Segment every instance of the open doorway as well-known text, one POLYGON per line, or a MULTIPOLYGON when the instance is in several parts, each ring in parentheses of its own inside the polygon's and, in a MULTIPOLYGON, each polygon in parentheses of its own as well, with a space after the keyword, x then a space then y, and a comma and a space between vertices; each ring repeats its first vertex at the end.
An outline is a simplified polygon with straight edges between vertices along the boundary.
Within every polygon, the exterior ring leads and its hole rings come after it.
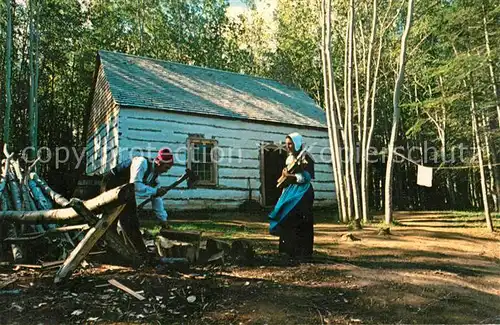
POLYGON ((272 206, 276 204, 281 194, 281 189, 276 187, 277 181, 281 174, 285 164, 287 153, 284 147, 273 144, 263 144, 260 149, 261 179, 262 188, 261 188, 262 206, 272 206))

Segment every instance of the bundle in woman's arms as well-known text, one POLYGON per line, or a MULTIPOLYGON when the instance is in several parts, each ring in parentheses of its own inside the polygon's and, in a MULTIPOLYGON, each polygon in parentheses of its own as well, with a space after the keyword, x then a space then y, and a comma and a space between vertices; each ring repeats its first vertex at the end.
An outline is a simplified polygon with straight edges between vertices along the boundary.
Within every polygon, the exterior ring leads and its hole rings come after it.
POLYGON ((295 182, 296 178, 295 179, 295 174, 303 171, 308 163, 306 159, 306 151, 302 150, 283 170, 281 175, 277 182, 277 188, 284 188, 291 184, 295 182))

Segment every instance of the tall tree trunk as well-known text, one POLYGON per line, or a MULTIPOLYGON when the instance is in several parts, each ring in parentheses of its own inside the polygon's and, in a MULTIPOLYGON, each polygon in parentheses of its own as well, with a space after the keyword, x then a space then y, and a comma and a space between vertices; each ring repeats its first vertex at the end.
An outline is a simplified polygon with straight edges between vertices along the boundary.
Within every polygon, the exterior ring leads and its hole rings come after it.
MULTIPOLYGON (((496 110, 497 116, 497 123, 491 126, 492 131, 497 131, 500 126, 500 93, 496 78, 495 70, 495 66, 493 60, 491 56, 491 52, 487 20, 488 11, 485 5, 485 0, 482 4, 483 14, 483 23, 485 43, 486 50, 488 61, 489 71, 491 84, 495 101, 496 110)), ((496 210, 498 212, 500 212, 500 175, 499 166, 497 166, 497 156, 495 143, 493 140, 491 143, 491 148, 493 153, 491 156, 493 166, 492 166, 494 178, 495 185, 493 190, 495 198, 496 210)))
POLYGON ((340 196, 339 207, 340 218, 343 222, 347 222, 346 197, 342 170, 341 149, 338 128, 340 123, 337 119, 338 114, 334 111, 334 107, 338 113, 340 109, 336 92, 331 56, 331 0, 326 0, 326 8, 324 8, 324 14, 326 26, 325 45, 324 43, 325 61, 324 72, 326 75, 325 86, 328 90, 328 101, 326 102, 327 114, 327 119, 330 118, 331 128, 329 131, 329 136, 333 142, 333 149, 331 145, 332 163, 336 171, 333 175, 337 175, 336 184, 336 190, 340 196), (334 104, 334 96, 336 100, 334 104))
POLYGON ((334 180, 335 180, 337 204, 338 204, 339 220, 342 221, 343 215, 343 199, 341 196, 342 190, 339 190, 339 180, 341 176, 339 172, 339 167, 337 158, 338 150, 338 132, 336 118, 333 112, 333 108, 330 103, 334 101, 330 99, 331 92, 329 90, 329 78, 330 80, 329 72, 330 70, 327 66, 327 51, 329 54, 328 45, 325 25, 327 24, 326 15, 330 13, 326 8, 326 1, 322 0, 322 5, 320 18, 321 18, 322 45, 321 47, 324 93, 324 105, 326 113, 328 129, 330 154, 331 156, 334 180))
MULTIPOLYGON (((352 44, 353 52, 354 65, 355 87, 356 101, 357 123, 357 137, 354 142, 355 148, 360 144, 362 137, 362 113, 360 95, 359 77, 358 60, 358 55, 356 50, 357 46, 357 43, 355 35, 353 35, 353 46, 352 44)), ((356 149, 356 163, 357 161, 357 151, 356 149)), ((355 28, 354 22, 352 27, 355 28)))
POLYGON ((29 109, 28 113, 29 127, 29 142, 30 146, 35 149, 30 151, 30 159, 34 160, 36 155, 37 149, 37 129, 38 127, 35 123, 37 119, 36 117, 37 113, 36 110, 35 81, 36 78, 35 73, 35 66, 34 49, 36 46, 34 26, 34 7, 33 0, 29 0, 29 50, 29 69, 30 77, 29 100, 29 109))
POLYGON ((350 26, 351 18, 351 11, 349 8, 345 37, 344 60, 344 90, 343 88, 344 96, 344 125, 343 132, 344 166, 344 174, 345 186, 344 190, 346 194, 347 206, 346 205, 348 221, 353 219, 353 200, 350 174, 351 172, 349 154, 350 154, 349 147, 352 124, 349 114, 350 103, 349 90, 349 79, 350 73, 349 66, 351 30, 350 26))
POLYGON ((489 128, 489 119, 485 116, 484 112, 481 112, 482 124, 484 132, 483 133, 485 147, 487 160, 487 164, 490 178, 489 183, 490 194, 493 202, 494 210, 497 211, 499 210, 498 193, 497 194, 498 182, 498 172, 496 156, 494 149, 492 150, 493 145, 493 141, 490 141, 489 128))
POLYGON ((493 232, 493 225, 489 209, 488 199, 486 187, 486 180, 482 153, 481 142, 480 138, 476 113, 475 100, 473 82, 471 79, 470 86, 470 95, 471 107, 472 127, 475 139, 477 150, 479 165, 481 181, 481 187, 483 203, 484 212, 488 229, 493 232))
MULTIPOLYGON (((367 182, 368 180, 368 164, 369 154, 367 146, 369 129, 368 131, 369 110, 368 112, 371 84, 371 74, 373 45, 375 38, 377 22, 377 0, 373 0, 372 23, 365 70, 366 76, 365 91, 363 109, 363 119, 361 151, 361 196, 362 218, 365 223, 369 221, 368 186, 367 182)), ((373 117, 370 113, 370 118, 373 119, 373 117)))
POLYGON ((385 220, 386 224, 390 224, 393 219, 392 212, 392 179, 394 166, 393 162, 394 156, 394 149, 398 128, 400 116, 400 110, 399 101, 401 93, 401 88, 403 83, 406 59, 406 48, 409 32, 412 24, 412 20, 414 5, 414 0, 408 0, 408 9, 405 29, 402 36, 400 59, 399 60, 399 70, 397 79, 395 85, 393 100, 393 121, 388 149, 388 159, 386 169, 385 182, 385 220))
POLYGON ((483 2, 482 6, 483 10, 483 23, 485 43, 486 50, 487 54, 489 69, 491 82, 493 90, 493 94, 495 99, 496 104, 497 118, 497 124, 500 128, 500 94, 497 83, 496 79, 494 62, 491 57, 491 51, 489 39, 489 35, 487 23, 487 12, 484 1, 483 2))
MULTIPOLYGON (((38 89, 40 70, 40 66, 39 57, 40 51, 39 49, 40 41, 38 33, 35 35, 36 39, 35 45, 36 43, 35 66, 35 72, 34 93, 34 97, 35 101, 34 108, 34 124, 37 129, 34 134, 33 142, 38 149, 38 136, 39 118, 38 95, 38 89)), ((38 167, 36 164, 34 172, 38 172, 38 167)))
POLYGON ((6 144, 10 144, 10 135, 11 117, 12 95, 11 83, 12 73, 12 17, 11 0, 6 0, 7 24, 6 42, 5 63, 5 105, 4 125, 3 134, 3 142, 6 144))
POLYGON ((352 202, 354 210, 354 218, 356 227, 361 227, 360 208, 360 202, 358 192, 358 188, 356 168, 356 158, 354 138, 354 124, 353 113, 354 109, 353 90, 353 80, 354 36, 355 31, 354 28, 355 11, 354 4, 354 0, 350 0, 349 40, 348 59, 348 79, 347 83, 348 87, 347 92, 347 107, 346 107, 348 119, 349 130, 348 131, 348 151, 350 178, 352 198, 352 202))
MULTIPOLYGON (((436 117, 436 124, 441 144, 441 152, 442 164, 446 163, 447 145, 447 140, 446 136, 447 126, 447 108, 444 102, 446 95, 443 79, 441 75, 439 77, 439 85, 441 92, 442 99, 441 104, 441 113, 440 126, 439 121, 436 117)), ((445 178, 446 187, 448 195, 449 202, 448 202, 448 208, 453 208, 455 205, 455 195, 451 179, 451 172, 450 175, 446 175, 445 178)))

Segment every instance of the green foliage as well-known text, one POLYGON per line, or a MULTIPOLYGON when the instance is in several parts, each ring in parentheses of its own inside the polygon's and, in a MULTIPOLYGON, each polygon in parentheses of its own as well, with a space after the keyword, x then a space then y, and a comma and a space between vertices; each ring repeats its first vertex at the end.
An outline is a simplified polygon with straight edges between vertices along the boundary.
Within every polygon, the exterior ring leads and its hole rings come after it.
MULTIPOLYGON (((323 85, 321 56, 320 1, 308 0, 246 1, 249 7, 239 15, 227 15, 229 3, 223 0, 39 0, 39 11, 35 21, 40 39, 40 73, 38 95, 39 121, 39 147, 73 146, 79 150, 85 147, 84 128, 98 49, 110 50, 272 78, 305 90, 322 105, 323 85)), ((474 85, 478 115, 487 119, 481 126, 483 134, 488 135, 492 142, 491 149, 500 148, 498 129, 487 126, 498 124, 489 68, 492 62, 498 84, 500 67, 500 7, 492 1, 452 0, 421 0, 416 5, 415 19, 408 49, 407 72, 401 101, 402 113, 401 145, 423 147, 424 143, 440 148, 443 137, 435 123, 445 128, 446 158, 451 156, 453 147, 462 143, 470 148, 474 146, 471 129, 469 84, 474 85), (484 35, 483 17, 489 34, 491 54, 487 54, 484 35)), ((373 56, 376 60, 378 45, 382 45, 375 100, 375 126, 373 144, 381 153, 387 142, 392 114, 392 97, 405 9, 404 3, 393 0, 378 0, 378 17, 373 56)), ((415 188, 414 166, 402 164, 395 168, 395 208, 452 208, 452 201, 444 185, 446 179, 451 180, 457 193, 455 208, 478 208, 478 178, 474 170, 439 171, 434 189, 415 188)), ((14 7, 14 26, 12 92, 12 146, 19 149, 27 145, 29 73, 28 56, 28 12, 25 3, 17 0, 14 7)), ((339 94, 344 93, 344 51, 348 1, 334 0, 333 4, 332 47, 333 68, 339 94)), ((371 25, 372 1, 355 1, 356 8, 355 35, 360 95, 365 96, 366 61, 371 25)), ((72 190, 76 177, 74 159, 58 169, 52 164, 44 165, 42 171, 56 189, 63 192, 72 190)), ((380 210, 384 163, 370 165, 371 209, 380 210)), ((5 0, 0 5, 0 41, 5 44, 6 37, 5 0)), ((2 97, 0 117, 5 115, 5 72, 0 77, 2 97)), ((470 149, 460 164, 474 163, 475 152, 470 149)), ((355 108, 355 134, 361 127, 356 120, 361 113, 355 108)), ((0 56, 5 63, 5 49, 0 56)), ((436 161, 436 167, 444 162, 436 161)))

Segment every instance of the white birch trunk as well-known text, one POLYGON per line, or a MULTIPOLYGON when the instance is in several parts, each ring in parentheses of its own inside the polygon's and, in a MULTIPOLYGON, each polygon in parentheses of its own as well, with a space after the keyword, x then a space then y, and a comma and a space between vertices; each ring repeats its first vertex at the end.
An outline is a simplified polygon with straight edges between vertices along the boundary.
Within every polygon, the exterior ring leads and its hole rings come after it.
POLYGON ((397 79, 395 85, 393 100, 393 121, 388 149, 388 158, 385 179, 385 220, 386 224, 390 224, 393 219, 392 212, 392 180, 394 165, 393 166, 394 153, 394 149, 400 117, 400 110, 399 101, 401 93, 401 88, 403 83, 406 59, 406 46, 409 33, 411 28, 414 5, 414 0, 408 0, 408 9, 405 29, 402 36, 401 50, 399 62, 399 70, 397 79))
POLYGON ((328 111, 327 111, 332 127, 329 136, 332 136, 333 144, 332 158, 335 162, 338 179, 336 179, 336 190, 339 194, 340 199, 339 208, 340 217, 343 222, 347 222, 347 218, 345 184, 342 173, 341 149, 338 129, 336 125, 341 127, 338 119, 340 108, 336 90, 331 57, 331 0, 326 0, 326 6, 325 10, 326 22, 325 49, 326 69, 327 78, 325 87, 328 87, 328 111), (336 113, 332 110, 336 107, 336 113), (334 97, 336 102, 336 106, 334 103, 334 97))
MULTIPOLYGON (((369 110, 368 112, 371 84, 371 75, 373 44, 374 44, 377 22, 377 0, 373 0, 373 10, 371 31, 368 49, 368 55, 366 61, 366 76, 365 91, 363 109, 363 121, 361 145, 361 198, 362 216, 365 223, 369 221, 368 186, 368 150, 367 146, 369 129, 368 131, 369 110)), ((370 114, 370 119, 373 120, 372 114, 370 114)))
POLYGON ((473 83, 471 80, 470 91, 471 108, 472 126, 476 144, 480 172, 482 196, 484 212, 488 229, 492 232, 494 231, 491 217, 489 209, 488 199, 486 185, 486 180, 482 153, 481 142, 479 134, 478 124, 477 120, 475 104, 474 91, 473 83))

